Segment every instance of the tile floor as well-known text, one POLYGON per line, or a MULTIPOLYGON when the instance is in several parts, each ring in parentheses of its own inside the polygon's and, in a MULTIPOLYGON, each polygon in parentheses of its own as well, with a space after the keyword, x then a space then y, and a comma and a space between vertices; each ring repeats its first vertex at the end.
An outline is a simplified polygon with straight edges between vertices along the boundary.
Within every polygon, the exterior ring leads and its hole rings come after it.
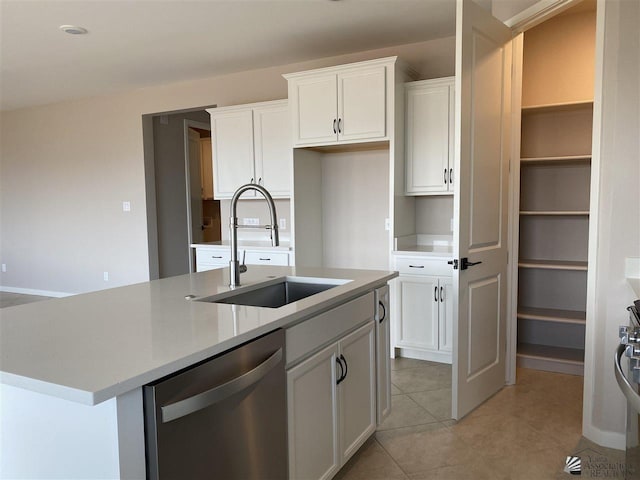
POLYGON ((38 296, 13 293, 5 292, 0 292, 0 308, 10 307, 34 302, 44 300, 50 299, 51 297, 38 296))
POLYGON ((335 477, 341 480, 411 479, 416 480, 482 479, 503 480, 529 479, 535 480, 575 478, 564 470, 566 457, 570 455, 582 456, 582 477, 623 478, 624 452, 603 448, 581 437, 582 377, 522 369, 518 369, 518 385, 506 387, 458 423, 450 419, 451 369, 449 365, 399 358, 392 363, 392 413, 375 434, 335 477))

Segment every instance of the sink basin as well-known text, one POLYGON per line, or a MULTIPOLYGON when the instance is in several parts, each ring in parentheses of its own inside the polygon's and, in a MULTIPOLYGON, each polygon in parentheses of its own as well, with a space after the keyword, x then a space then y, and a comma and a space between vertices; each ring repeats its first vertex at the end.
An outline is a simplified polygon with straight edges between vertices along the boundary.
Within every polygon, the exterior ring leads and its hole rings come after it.
POLYGON ((350 280, 299 277, 285 277, 273 281, 245 287, 239 290, 213 296, 197 299, 204 302, 263 307, 272 308, 278 308, 349 282, 350 280))

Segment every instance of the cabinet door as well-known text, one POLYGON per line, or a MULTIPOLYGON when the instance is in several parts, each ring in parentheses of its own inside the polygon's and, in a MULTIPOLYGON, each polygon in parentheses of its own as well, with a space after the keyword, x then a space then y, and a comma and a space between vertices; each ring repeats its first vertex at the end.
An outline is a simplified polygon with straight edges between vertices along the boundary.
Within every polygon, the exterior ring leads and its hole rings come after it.
POLYGON ((375 430, 376 423, 375 390, 375 343, 374 322, 369 323, 343 338, 338 344, 340 357, 345 366, 345 373, 343 381, 338 385, 340 432, 340 452, 342 464, 348 460, 375 430))
POLYGON ((450 114, 451 94, 449 85, 434 86, 407 87, 406 94, 406 194, 444 193, 449 191, 449 181, 450 169, 449 162, 451 142, 450 133, 450 114))
POLYGON ((442 277, 439 280, 439 350, 447 352, 452 352, 453 342, 453 285, 452 278, 442 277))
POLYGON ((338 141, 344 141, 381 138, 386 136, 386 66, 376 66, 368 68, 360 68, 338 74, 338 141))
POLYGON ((289 90, 289 100, 291 104, 292 120, 294 128, 294 139, 295 145, 307 145, 329 143, 335 143, 337 139, 337 86, 335 74, 323 74, 291 80, 289 90))
POLYGON ((216 199, 225 198, 230 198, 238 187, 254 180, 254 157, 252 109, 216 113, 211 115, 211 123, 212 145, 214 164, 214 191, 216 199))
POLYGON ((376 369, 377 391, 376 403, 377 417, 377 423, 379 426, 390 413, 391 409, 391 385, 390 374, 391 370, 390 347, 390 327, 391 317, 389 297, 389 286, 385 286, 375 290, 376 298, 376 314, 375 318, 376 326, 376 369))
POLYGON ((254 108, 253 113, 256 179, 257 183, 261 184, 270 192, 273 197, 290 197, 291 193, 292 146, 291 138, 290 118, 287 101, 280 104, 254 108))
POLYGON ((319 352, 287 372, 289 467, 289 478, 293 480, 302 479, 329 479, 339 470, 337 395, 337 344, 333 345, 319 352))
POLYGON ((396 334, 397 346, 402 347, 438 350, 438 308, 439 304, 437 300, 439 292, 438 277, 428 276, 399 276, 398 281, 399 307, 398 330, 396 334))

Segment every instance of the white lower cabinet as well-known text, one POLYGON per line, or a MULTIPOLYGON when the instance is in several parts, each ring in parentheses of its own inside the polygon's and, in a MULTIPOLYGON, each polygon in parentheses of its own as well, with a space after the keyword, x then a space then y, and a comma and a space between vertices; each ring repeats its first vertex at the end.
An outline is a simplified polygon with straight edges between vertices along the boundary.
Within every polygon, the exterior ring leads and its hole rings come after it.
POLYGON ((374 322, 370 321, 361 327, 308 358, 287 372, 289 449, 289 479, 331 479, 339 469, 357 450, 376 429, 376 359, 374 322))
MULTIPOLYGON (((227 246, 200 246, 196 248, 196 272, 228 267, 230 260, 230 248, 227 246)), ((248 265, 265 265, 288 266, 290 263, 290 253, 282 250, 273 250, 265 249, 252 251, 250 248, 240 247, 238 255, 241 262, 244 254, 244 262, 248 265)))
POLYGON ((410 274, 403 273, 401 261, 396 266, 401 274, 395 282, 395 311, 394 315, 395 333, 394 347, 399 350, 400 356, 447 363, 452 363, 453 321, 453 286, 451 276, 433 275, 442 272, 446 261, 439 261, 414 259, 405 266, 413 269, 410 274))
POLYGON ((390 290, 388 284, 383 287, 378 288, 375 292, 376 316, 375 314, 376 330, 376 345, 377 399, 377 422, 379 426, 391 412, 391 376, 390 337, 391 312, 390 309, 390 290))

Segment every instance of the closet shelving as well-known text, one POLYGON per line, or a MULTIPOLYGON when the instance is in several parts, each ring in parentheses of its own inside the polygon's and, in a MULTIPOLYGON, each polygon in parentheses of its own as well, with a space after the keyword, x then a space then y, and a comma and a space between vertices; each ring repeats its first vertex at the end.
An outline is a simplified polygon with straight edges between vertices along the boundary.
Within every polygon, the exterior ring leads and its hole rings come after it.
POLYGON ((576 102, 522 107, 520 229, 518 317, 518 361, 520 366, 567 373, 579 374, 583 373, 587 259, 589 212, 589 191, 590 185, 592 102, 576 102))

